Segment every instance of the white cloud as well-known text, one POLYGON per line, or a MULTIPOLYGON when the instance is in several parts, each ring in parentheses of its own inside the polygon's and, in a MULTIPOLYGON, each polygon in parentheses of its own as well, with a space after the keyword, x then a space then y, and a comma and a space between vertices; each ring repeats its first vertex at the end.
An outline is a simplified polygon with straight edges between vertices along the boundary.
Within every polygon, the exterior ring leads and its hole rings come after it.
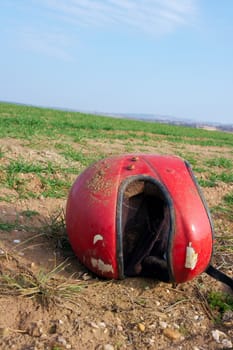
POLYGON ((178 28, 182 26, 190 25, 195 17, 197 6, 197 0, 64 0, 31 0, 31 2, 16 3, 21 13, 30 14, 34 14, 35 21, 29 16, 21 17, 27 21, 16 31, 19 44, 26 49, 62 60, 68 61, 75 60, 71 53, 75 51, 77 45, 76 30, 84 27, 93 30, 100 28, 108 31, 112 29, 124 32, 129 31, 157 37, 174 31, 178 28))
POLYGON ((197 4, 197 0, 65 0, 37 0, 39 4, 48 8, 54 15, 59 16, 65 20, 70 21, 78 26, 111 27, 117 26, 124 29, 127 28, 156 35, 161 35, 173 30, 182 25, 188 25, 195 15, 197 4))

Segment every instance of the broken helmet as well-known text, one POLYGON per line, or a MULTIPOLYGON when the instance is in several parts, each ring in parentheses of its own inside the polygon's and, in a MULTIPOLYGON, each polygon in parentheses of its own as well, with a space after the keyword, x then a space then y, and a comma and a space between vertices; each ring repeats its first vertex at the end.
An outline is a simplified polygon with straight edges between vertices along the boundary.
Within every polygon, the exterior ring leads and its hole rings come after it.
POLYGON ((209 211, 206 203, 189 164, 177 156, 169 156, 149 154, 133 154, 110 157, 96 162, 81 173, 73 184, 68 197, 66 212, 66 223, 69 239, 72 247, 79 260, 90 270, 101 277, 117 279, 121 279, 127 276, 145 276, 176 284, 188 281, 205 271, 212 276, 233 287, 233 280, 210 265, 213 249, 213 227, 209 211))

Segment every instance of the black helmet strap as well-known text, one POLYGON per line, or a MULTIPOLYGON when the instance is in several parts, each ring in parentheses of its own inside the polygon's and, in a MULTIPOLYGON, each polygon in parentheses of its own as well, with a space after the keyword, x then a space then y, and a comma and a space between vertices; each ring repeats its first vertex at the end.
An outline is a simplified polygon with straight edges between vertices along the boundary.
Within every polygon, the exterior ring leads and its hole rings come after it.
POLYGON ((233 290, 233 279, 228 276, 222 272, 215 268, 211 265, 209 265, 205 272, 212 277, 221 282, 227 285, 233 290))

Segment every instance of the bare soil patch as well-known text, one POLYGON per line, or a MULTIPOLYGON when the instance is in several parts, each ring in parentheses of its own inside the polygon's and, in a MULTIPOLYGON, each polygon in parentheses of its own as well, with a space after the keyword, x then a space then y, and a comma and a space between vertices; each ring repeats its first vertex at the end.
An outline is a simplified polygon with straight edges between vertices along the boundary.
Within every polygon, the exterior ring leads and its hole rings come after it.
MULTIPOLYGON (((57 223, 51 219, 57 217, 59 222, 66 205, 66 198, 20 198, 17 192, 1 184, 0 197, 10 199, 0 201, 0 223, 5 223, 7 227, 0 229, 0 274, 9 276, 17 280, 28 277, 36 283, 39 275, 46 275, 57 266, 64 264, 60 272, 53 274, 44 287, 40 284, 41 292, 34 293, 32 289, 28 296, 22 296, 22 291, 16 288, 6 291, 5 285, 0 284, 0 349, 30 350, 93 349, 99 350, 128 349, 189 349, 196 350, 229 348, 233 341, 233 320, 216 324, 214 320, 215 315, 207 303, 207 293, 212 290, 231 293, 226 287, 203 274, 193 281, 174 288, 169 284, 143 278, 129 278, 122 281, 108 281, 99 279, 80 264, 64 241, 64 235, 59 238, 59 232, 51 232, 51 228, 57 223), (64 284, 80 286, 80 290, 66 295, 61 286, 64 284), (219 337, 214 336, 217 329, 219 337)), ((67 166, 68 162, 52 146, 50 150, 32 148, 21 141, 4 138, 1 142, 2 149, 7 152, 1 160, 3 165, 13 159, 20 157, 27 161, 52 162, 67 166)), ((211 157, 220 151, 214 148, 206 148, 199 146, 181 145, 155 139, 152 143, 137 144, 130 140, 130 147, 136 152, 170 153, 189 152, 197 153, 200 159, 211 157)), ((88 154, 95 154, 96 147, 106 156, 127 151, 127 143, 114 140, 111 145, 100 141, 89 141, 83 149, 88 154)), ((217 187, 203 189, 208 205, 213 207, 221 203, 223 196, 233 189, 232 184, 219 183, 217 187)), ((39 178, 34 174, 18 174, 25 191, 40 193, 42 184, 39 178)), ((213 214, 213 218, 217 236, 233 232, 233 222, 213 214)), ((216 265, 222 267, 227 274, 233 275, 233 267, 218 255, 214 258, 216 265)), ((229 157, 229 148, 221 149, 222 153, 229 157)), ((25 284, 25 290, 34 286, 25 284)))

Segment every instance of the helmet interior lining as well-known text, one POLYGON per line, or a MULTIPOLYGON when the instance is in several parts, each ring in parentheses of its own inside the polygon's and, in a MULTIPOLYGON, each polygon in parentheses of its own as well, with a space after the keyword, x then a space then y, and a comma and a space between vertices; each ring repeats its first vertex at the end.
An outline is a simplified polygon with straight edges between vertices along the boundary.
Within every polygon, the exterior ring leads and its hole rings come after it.
POLYGON ((139 275, 157 278, 164 281, 169 281, 169 274, 167 266, 167 260, 166 256, 170 226, 170 210, 165 195, 157 184, 147 179, 139 180, 138 179, 128 183, 124 191, 121 214, 122 212, 121 228, 123 236, 123 254, 124 274, 127 276, 135 276, 139 275))

